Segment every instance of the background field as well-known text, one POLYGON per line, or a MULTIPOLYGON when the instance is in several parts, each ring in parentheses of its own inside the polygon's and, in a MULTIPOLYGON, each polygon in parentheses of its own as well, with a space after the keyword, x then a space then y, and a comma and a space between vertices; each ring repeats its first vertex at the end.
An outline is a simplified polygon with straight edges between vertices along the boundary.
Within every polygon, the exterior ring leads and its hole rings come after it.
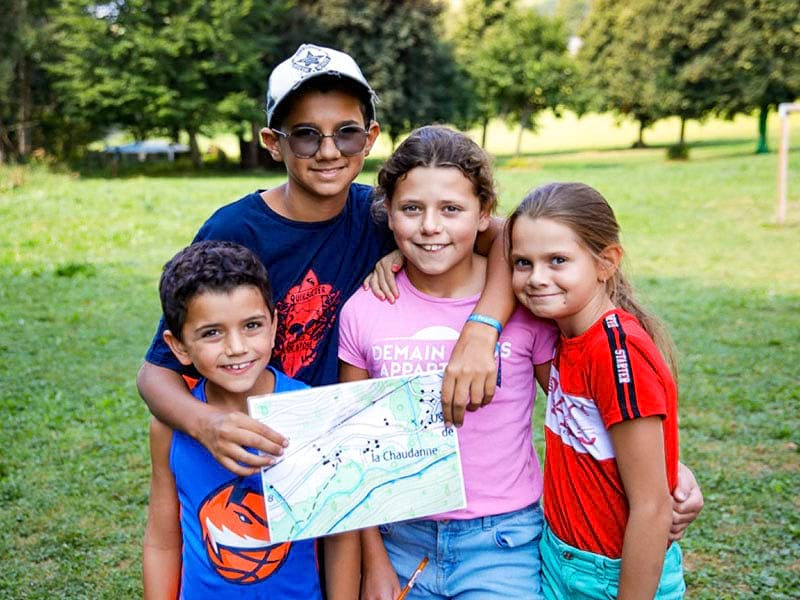
MULTIPOLYGON (((0 406, 4 422, 0 432, 0 598, 123 598, 140 596, 140 547, 148 496, 147 411, 135 392, 134 377, 158 317, 156 285, 160 267, 194 232, 216 207, 256 188, 276 185, 282 177, 204 173, 188 177, 91 178, 30 169, 0 172, 0 327, 0 406)), ((682 459, 696 471, 706 495, 707 508, 684 542, 690 598, 797 598, 800 593, 800 284, 800 201, 790 203, 787 226, 774 227, 776 155, 752 156, 754 124, 750 119, 740 133, 697 136, 691 162, 666 163, 663 150, 625 151, 632 134, 611 139, 605 149, 587 149, 588 140, 601 139, 585 123, 561 134, 561 151, 543 140, 535 155, 498 159, 497 175, 505 212, 531 187, 550 180, 581 180, 599 188, 617 209, 629 257, 627 266, 645 299, 668 321, 681 354, 682 459)), ((800 197, 800 152, 793 152, 789 188, 793 198, 800 197)), ((363 173, 362 181, 373 182, 373 170, 363 173)))

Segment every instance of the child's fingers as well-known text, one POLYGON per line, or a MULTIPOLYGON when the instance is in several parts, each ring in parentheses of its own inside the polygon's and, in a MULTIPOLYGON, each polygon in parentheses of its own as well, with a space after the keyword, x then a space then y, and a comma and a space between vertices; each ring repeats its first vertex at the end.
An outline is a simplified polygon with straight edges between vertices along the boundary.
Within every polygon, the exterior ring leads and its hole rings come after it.
POLYGON ((386 294, 388 287, 386 280, 386 267, 382 264, 377 264, 374 273, 374 284, 381 296, 393 303, 394 297, 386 294))
POLYGON ((364 290, 370 290, 378 299, 383 300, 385 299, 385 296, 381 290, 380 286, 378 282, 378 277, 375 271, 373 271, 363 280, 362 286, 364 290))
POLYGON ((676 525, 673 520, 673 524, 670 529, 669 538, 670 541, 678 541, 682 539, 688 527, 688 523, 680 525, 676 525))
POLYGON ((481 397, 480 406, 484 406, 488 404, 492 401, 496 391, 497 372, 494 366, 494 362, 492 362, 491 368, 488 373, 476 380, 474 384, 476 388, 480 388, 481 397))
POLYGON ((244 435, 244 438, 238 438, 234 440, 241 445, 254 447, 269 453, 278 455, 282 453, 282 448, 288 446, 288 439, 265 424, 243 413, 237 412, 229 413, 230 417, 230 422, 232 426, 230 432, 234 434, 244 435), (264 442, 259 442, 258 437, 263 438, 271 445, 268 445, 264 442), (255 434, 255 436, 246 434, 255 434))
POLYGON ((453 414, 452 409, 454 389, 454 379, 451 377, 445 376, 442 383, 441 398, 441 403, 444 423, 447 428, 453 425, 453 414))
POLYGON ((377 285, 384 297, 389 300, 390 303, 394 303, 399 294, 398 293, 394 273, 384 265, 379 265, 376 269, 375 273, 377 281, 377 285))
POLYGON ((389 271, 386 275, 385 279, 387 286, 384 290, 388 296, 395 299, 399 298, 399 289, 397 286, 396 278, 395 274, 400 270, 401 266, 399 265, 392 265, 389 271))
POLYGON ((211 443, 206 446, 218 462, 238 475, 250 475, 262 467, 274 464, 275 458, 283 453, 283 449, 289 444, 287 439, 267 426, 242 413, 235 412, 222 415, 213 423, 213 433, 211 443), (254 454, 245 448, 252 448, 259 450, 262 454, 254 454))
POLYGON ((386 297, 381 288, 380 281, 380 277, 377 266, 376 270, 371 273, 365 280, 365 289, 369 289, 377 299, 385 301, 386 297))
POLYGON ((227 448, 219 448, 225 451, 221 453, 211 452, 215 459, 225 468, 240 476, 248 476, 258 472, 261 466, 247 465, 243 465, 237 457, 247 458, 238 452, 240 451, 246 454, 250 454, 240 446, 234 446, 227 448))
POLYGON ((469 382, 466 378, 458 378, 455 383, 452 402, 452 422, 456 427, 460 427, 463 423, 464 418, 467 405, 470 403, 469 382))

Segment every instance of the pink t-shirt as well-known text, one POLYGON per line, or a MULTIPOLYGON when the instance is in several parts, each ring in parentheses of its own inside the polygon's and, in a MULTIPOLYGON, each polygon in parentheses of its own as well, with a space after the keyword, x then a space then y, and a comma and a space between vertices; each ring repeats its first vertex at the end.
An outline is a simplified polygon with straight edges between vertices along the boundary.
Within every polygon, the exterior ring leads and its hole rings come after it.
MULTIPOLYGON (((533 366, 552 359, 558 329, 552 324, 538 319, 522 308, 517 308, 499 338, 502 380, 491 404, 465 416, 464 424, 458 431, 467 500, 467 508, 438 515, 434 519, 468 519, 513 511, 526 507, 539 499, 542 492, 542 476, 537 455, 531 441, 531 416, 536 390, 533 366)), ((478 300, 478 295, 455 299, 430 297, 413 288, 405 272, 396 277, 401 296, 395 304, 379 301, 369 291, 359 290, 345 303, 340 316, 339 339, 339 359, 367 371, 372 378, 418 373, 445 367, 462 327, 478 300)))

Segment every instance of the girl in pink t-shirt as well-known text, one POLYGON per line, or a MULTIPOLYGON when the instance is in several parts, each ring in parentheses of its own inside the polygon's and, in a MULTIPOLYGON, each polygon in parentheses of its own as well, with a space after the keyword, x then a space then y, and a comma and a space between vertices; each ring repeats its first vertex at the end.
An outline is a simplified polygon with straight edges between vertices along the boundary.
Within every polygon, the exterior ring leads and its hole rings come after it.
POLYGON ((468 507, 428 519, 387 525, 362 531, 362 599, 395 599, 423 557, 430 561, 416 581, 409 598, 541 598, 539 550, 543 519, 539 501, 543 487, 538 458, 531 442, 531 413, 536 392, 534 380, 546 385, 556 334, 554 326, 519 308, 503 328, 497 320, 472 314, 486 280, 487 259, 474 252, 477 233, 488 228, 496 201, 490 165, 486 154, 465 135, 443 127, 429 126, 412 132, 380 170, 378 191, 406 267, 398 276, 399 296, 395 302, 382 302, 366 291, 357 292, 345 305, 340 316, 340 381, 408 374, 445 367, 458 334, 468 318, 498 329, 498 360, 501 366, 495 398, 476 415, 467 415, 458 433, 468 507))

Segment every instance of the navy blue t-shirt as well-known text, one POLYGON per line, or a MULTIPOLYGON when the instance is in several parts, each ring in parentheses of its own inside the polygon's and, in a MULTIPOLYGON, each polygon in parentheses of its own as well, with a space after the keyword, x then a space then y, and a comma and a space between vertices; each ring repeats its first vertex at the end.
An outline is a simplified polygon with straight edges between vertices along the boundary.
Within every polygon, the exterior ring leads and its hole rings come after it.
MULTIPOLYGON (((320 222, 299 222, 282 217, 267 206, 257 191, 217 210, 200 229, 194 241, 211 240, 233 241, 242 244, 259 256, 269 273, 278 312, 278 329, 271 365, 290 376, 313 386, 335 383, 337 378, 338 318, 342 305, 357 288, 379 259, 394 248, 394 240, 387 226, 375 223, 370 214, 372 187, 361 184, 352 184, 343 211, 335 218, 320 222)), ((148 362, 186 374, 194 374, 179 363, 162 338, 164 323, 163 318, 146 356, 148 362)))

